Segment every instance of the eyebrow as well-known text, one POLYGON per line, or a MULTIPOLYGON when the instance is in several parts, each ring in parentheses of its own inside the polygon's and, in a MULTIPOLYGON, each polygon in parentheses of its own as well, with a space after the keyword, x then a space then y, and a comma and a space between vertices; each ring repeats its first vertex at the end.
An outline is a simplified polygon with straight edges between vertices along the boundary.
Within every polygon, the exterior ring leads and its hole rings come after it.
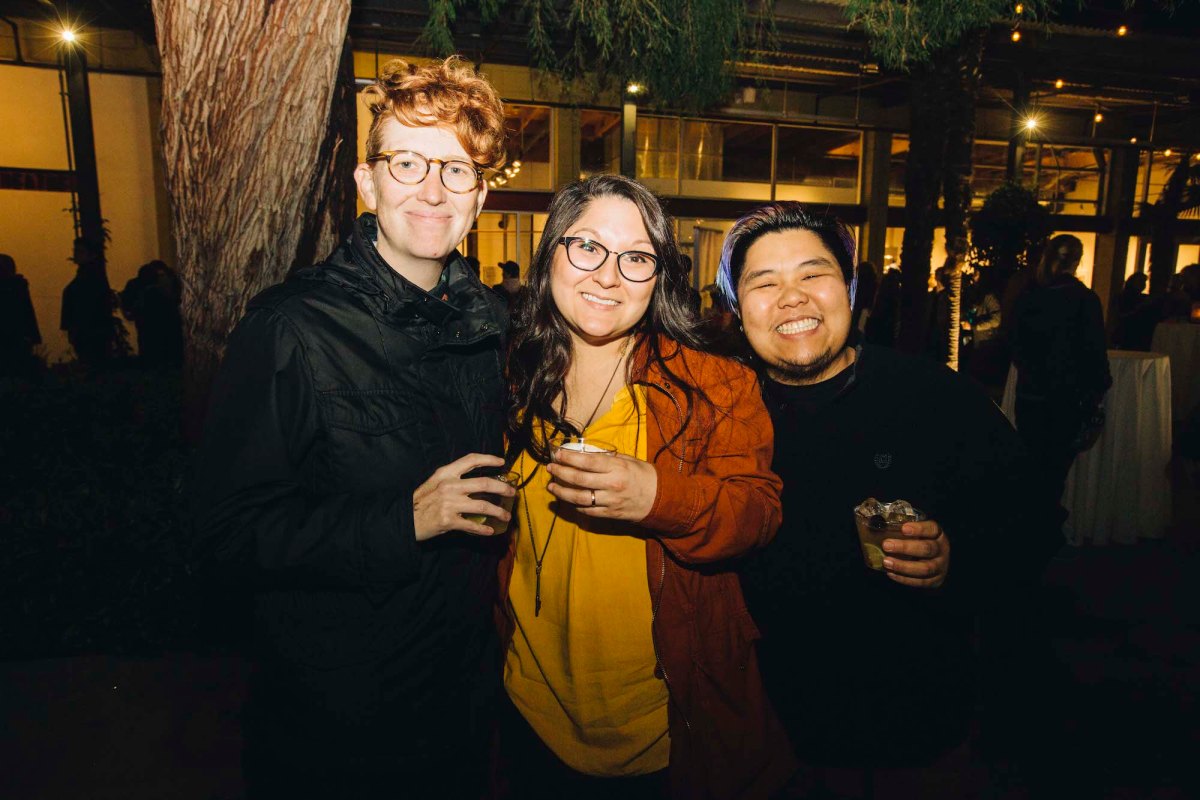
MULTIPOLYGON (((591 229, 583 228, 577 230, 573 235, 578 235, 584 233, 590 234, 592 238, 590 240, 602 244, 604 243, 599 241, 600 238, 598 233, 591 229)), ((644 244, 652 250, 654 246, 653 243, 645 239, 637 240, 632 243, 634 245, 644 244)), ((584 239, 589 237, 580 237, 584 239)))
MULTIPOLYGON (((812 267, 829 267, 833 268, 838 266, 827 258, 822 256, 818 256, 801 262, 795 265, 797 268, 812 267)), ((777 271, 778 267, 767 267, 762 269, 752 271, 743 275, 741 279, 743 281, 753 280, 763 276, 777 271)))

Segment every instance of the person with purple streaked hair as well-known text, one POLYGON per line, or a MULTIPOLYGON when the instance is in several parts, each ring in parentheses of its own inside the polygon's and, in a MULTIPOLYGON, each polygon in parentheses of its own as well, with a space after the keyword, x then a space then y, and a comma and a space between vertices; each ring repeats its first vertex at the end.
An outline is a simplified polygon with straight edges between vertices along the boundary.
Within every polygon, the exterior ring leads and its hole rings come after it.
POLYGON ((922 771, 965 741, 973 710, 975 671, 972 635, 981 596, 1004 604, 1015 586, 1031 583, 1055 544, 1056 509, 1036 507, 1027 500, 1025 456, 1019 439, 998 409, 968 381, 930 360, 856 342, 851 323, 856 287, 854 237, 842 221, 794 202, 776 202, 757 208, 734 224, 724 245, 717 283, 740 322, 746 357, 756 368, 775 431, 774 470, 783 480, 784 521, 776 540, 744 559, 739 575, 750 611, 763 632, 760 651, 764 682, 805 770, 793 781, 794 797, 821 790, 868 795, 877 770, 890 769, 886 779, 918 796, 922 771), (928 515, 883 542, 881 564, 867 565, 854 522, 855 507, 872 497, 885 502, 904 499, 928 515))

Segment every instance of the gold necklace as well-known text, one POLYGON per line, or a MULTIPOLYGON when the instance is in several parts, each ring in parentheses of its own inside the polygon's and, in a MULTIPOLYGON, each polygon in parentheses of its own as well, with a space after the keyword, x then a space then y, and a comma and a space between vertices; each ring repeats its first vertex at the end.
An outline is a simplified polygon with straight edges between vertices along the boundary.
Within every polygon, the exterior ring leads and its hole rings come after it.
MULTIPOLYGON (((535 562, 535 617, 539 616, 542 603, 541 598, 541 576, 545 557, 558 519, 557 511, 552 511, 552 522, 549 528, 545 542, 539 556, 525 488, 523 486, 521 502, 524 509, 531 543, 531 548, 535 562)), ((581 428, 581 435, 592 423, 623 361, 632 336, 626 339, 610 377, 586 423, 581 428)), ((524 453, 520 455, 521 463, 521 471, 524 472, 524 453)))

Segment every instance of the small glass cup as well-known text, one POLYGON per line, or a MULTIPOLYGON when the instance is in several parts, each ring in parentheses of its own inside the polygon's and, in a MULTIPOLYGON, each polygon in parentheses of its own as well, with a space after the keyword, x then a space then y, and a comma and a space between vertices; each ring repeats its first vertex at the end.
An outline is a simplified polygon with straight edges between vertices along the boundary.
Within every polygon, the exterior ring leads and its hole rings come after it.
MULTIPOLYGON (((551 439, 552 456, 555 462, 559 462, 558 453, 562 451, 591 454, 614 455, 617 451, 616 446, 608 442, 582 436, 559 436, 551 439)), ((556 478, 554 483, 569 488, 582 488, 556 478)))
POLYGON ((579 436, 559 436, 551 439, 552 450, 556 455, 558 450, 563 450, 575 452, 612 455, 616 453, 617 449, 615 445, 601 440, 579 436))
POLYGON ((891 503, 882 503, 871 497, 855 508, 855 522, 865 565, 872 570, 883 571, 883 562, 885 555, 883 549, 883 541, 887 538, 899 538, 903 536, 901 529, 904 523, 926 520, 926 515, 905 502, 898 500, 891 503))
MULTIPOLYGON (((481 468, 471 472, 467 477, 486 477, 498 480, 516 489, 520 485, 521 477, 518 472, 506 470, 502 468, 481 468)), ((507 530, 511 520, 504 520, 483 514, 463 514, 464 519, 491 527, 495 534, 504 534, 507 530)), ((475 499, 481 499, 499 506, 511 515, 516 497, 486 493, 478 493, 470 496, 475 499)))

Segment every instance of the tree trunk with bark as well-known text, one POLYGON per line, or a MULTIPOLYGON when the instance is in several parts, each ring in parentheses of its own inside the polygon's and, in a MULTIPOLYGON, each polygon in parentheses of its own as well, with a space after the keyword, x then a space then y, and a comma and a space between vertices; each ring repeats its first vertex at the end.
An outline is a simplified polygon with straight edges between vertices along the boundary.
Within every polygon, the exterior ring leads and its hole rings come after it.
POLYGON ((938 333, 949 338, 949 366, 957 371, 962 289, 962 269, 969 251, 969 240, 967 226, 971 205, 972 160, 975 129, 975 111, 984 41, 984 30, 965 33, 944 72, 945 118, 946 137, 943 172, 944 220, 947 258, 946 265, 950 271, 951 297, 949 330, 938 333))
POLYGON ((950 337, 950 364, 956 367, 962 266, 968 251, 967 221, 971 200, 972 154, 975 128, 974 111, 978 89, 985 31, 981 30, 966 32, 957 44, 934 54, 929 64, 919 67, 913 74, 909 157, 906 170, 906 223, 901 252, 903 287, 900 347, 913 353, 924 349, 929 333, 929 303, 928 288, 935 223, 939 198, 944 198, 942 215, 946 232, 947 265, 951 271, 951 330, 937 333, 950 337))
POLYGON ((331 125, 331 115, 345 124, 346 87, 338 88, 339 69, 344 68, 350 0, 153 0, 163 75, 162 136, 173 227, 184 286, 182 308, 185 335, 184 428, 194 441, 201 428, 209 387, 222 357, 226 340, 252 295, 281 280, 298 261, 308 263, 330 251, 344 228, 347 207, 353 215, 351 172, 344 160, 354 158, 353 113, 348 128, 331 125))

